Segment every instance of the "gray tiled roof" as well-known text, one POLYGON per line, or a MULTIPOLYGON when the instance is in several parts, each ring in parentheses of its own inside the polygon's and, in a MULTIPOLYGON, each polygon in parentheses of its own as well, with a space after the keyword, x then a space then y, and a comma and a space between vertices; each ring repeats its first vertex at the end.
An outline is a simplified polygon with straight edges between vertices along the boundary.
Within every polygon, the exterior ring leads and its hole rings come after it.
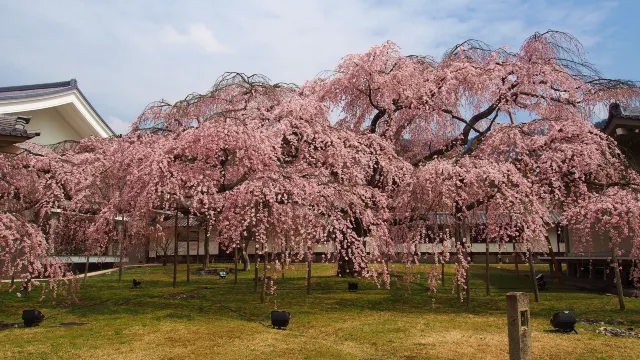
POLYGON ((614 117, 630 119, 635 119, 640 120, 640 107, 626 107, 621 105, 617 103, 612 103, 609 107, 609 119, 614 117))
POLYGON ((77 89, 77 83, 75 79, 69 81, 50 83, 4 87, 0 87, 0 100, 11 99, 29 98, 38 96, 55 94, 77 89))
POLYGON ((27 131, 24 127, 25 124, 29 123, 30 118, 19 117, 15 116, 11 116, 0 114, 0 135, 22 137, 28 139, 41 135, 39 132, 31 132, 27 131))
POLYGON ((76 90, 105 126, 113 133, 113 131, 87 99, 79 88, 76 79, 72 79, 67 81, 16 86, 0 87, 0 100, 23 99, 57 94, 76 90))

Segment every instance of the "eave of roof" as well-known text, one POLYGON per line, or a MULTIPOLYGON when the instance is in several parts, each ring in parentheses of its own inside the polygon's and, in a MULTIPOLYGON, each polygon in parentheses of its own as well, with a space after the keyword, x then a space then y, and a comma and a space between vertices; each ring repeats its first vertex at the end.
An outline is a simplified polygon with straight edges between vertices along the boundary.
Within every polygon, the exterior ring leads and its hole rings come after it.
POLYGON ((604 133, 610 131, 609 127, 613 119, 618 118, 623 119, 636 120, 640 120, 640 107, 627 107, 623 106, 618 103, 611 103, 609 106, 608 116, 602 125, 601 129, 604 133))
POLYGON ((15 86, 0 87, 0 101, 5 100, 24 99, 35 98, 43 96, 51 95, 73 91, 77 91, 80 96, 106 128, 113 134, 115 133, 92 105, 79 88, 76 79, 72 79, 68 81, 57 82, 15 86))

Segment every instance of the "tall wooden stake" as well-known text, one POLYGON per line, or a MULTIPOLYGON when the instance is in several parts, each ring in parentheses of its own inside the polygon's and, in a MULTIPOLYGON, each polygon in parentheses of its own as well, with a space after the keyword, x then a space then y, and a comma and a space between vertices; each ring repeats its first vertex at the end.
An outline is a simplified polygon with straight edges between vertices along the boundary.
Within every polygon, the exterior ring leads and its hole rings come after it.
POLYGON ((200 263, 200 254, 199 250, 200 240, 200 226, 198 226, 197 231, 197 250, 196 259, 196 263, 200 263))
POLYGON ((126 223, 124 220, 124 214, 122 214, 123 238, 120 246, 119 271, 118 282, 121 282, 122 278, 123 268, 123 257, 125 249, 125 246, 127 234, 127 228, 126 223))
POLYGON ((620 272, 619 265, 617 257, 617 249, 613 245, 612 252, 612 264, 614 267, 615 278, 616 282, 617 294, 619 302, 620 311, 624 311, 626 308, 624 300, 624 295, 622 285, 620 272))
POLYGON ((489 253, 490 255, 488 236, 486 240, 485 261, 485 274, 486 292, 486 296, 490 296, 490 282, 489 261, 489 253))
POLYGON ((238 246, 234 247, 234 281, 236 285, 238 282, 238 246))
POLYGON ((190 218, 190 214, 187 214, 187 220, 186 224, 187 232, 186 230, 187 236, 187 246, 186 253, 187 273, 187 282, 190 282, 190 231, 190 223, 189 225, 190 218))
POLYGON ((533 262, 533 254, 531 249, 528 250, 529 259, 529 263, 530 275, 532 279, 534 292, 534 296, 535 302, 539 302, 539 290, 537 285, 537 281, 535 275, 535 270, 533 262))
POLYGON ((208 266, 210 254, 209 239, 209 220, 207 219, 205 223, 204 244, 204 252, 203 269, 206 269, 208 266))
POLYGON ((258 249, 257 240, 255 245, 254 264, 255 269, 254 274, 254 292, 256 292, 257 294, 258 284, 258 264, 259 260, 258 249))
POLYGON ((263 259, 264 259, 263 266, 263 272, 262 279, 263 283, 261 295, 261 303, 265 304, 266 298, 267 278, 267 264, 269 260, 268 259, 268 249, 264 251, 264 244, 263 247, 264 254, 263 259))
POLYGON ((83 282, 85 282, 87 278, 89 265, 90 258, 88 255, 86 258, 85 269, 83 282))
MULTIPOLYGON (((519 253, 516 249, 515 254, 515 265, 516 277, 519 281, 520 278, 519 267, 519 253)), ((514 243, 514 249, 516 248, 517 244, 518 243, 514 243)))
POLYGON ((177 208, 175 212, 174 227, 174 259, 173 280, 173 288, 177 287, 176 286, 177 278, 178 256, 178 211, 177 208))
POLYGON ((310 295, 311 293, 311 283, 312 267, 312 263, 311 256, 312 256, 310 252, 308 252, 307 269, 307 295, 310 295))

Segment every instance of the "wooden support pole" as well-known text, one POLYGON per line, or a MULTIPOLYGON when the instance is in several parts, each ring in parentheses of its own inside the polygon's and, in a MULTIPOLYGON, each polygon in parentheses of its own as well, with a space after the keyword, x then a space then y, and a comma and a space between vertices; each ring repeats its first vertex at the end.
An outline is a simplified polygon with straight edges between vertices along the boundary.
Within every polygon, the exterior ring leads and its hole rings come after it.
POLYGON ((617 294, 619 302, 619 307, 621 311, 624 311, 626 308, 624 300, 624 294, 621 280, 620 269, 620 265, 618 262, 617 254, 617 250, 614 245, 612 248, 612 266, 614 266, 614 271, 616 284, 617 294))
POLYGON ((200 263, 200 254, 199 250, 200 240, 200 226, 198 226, 197 231, 197 250, 196 259, 196 263, 200 263))
POLYGON ((307 262, 307 295, 311 295, 311 284, 312 266, 312 262, 310 258, 309 258, 307 262))
POLYGON ((485 260, 485 274, 486 292, 486 296, 490 296, 490 282, 489 261, 489 255, 490 253, 488 237, 487 237, 486 241, 485 260))
POLYGON ((208 266, 210 256, 209 231, 209 220, 207 219, 205 223, 204 244, 204 253, 205 251, 203 262, 203 269, 206 269, 208 266))
POLYGON ((254 264, 254 268, 255 266, 254 275, 254 292, 258 293, 257 292, 258 288, 258 270, 259 272, 258 266, 259 258, 258 253, 258 249, 257 240, 255 245, 254 264))
POLYGON ((176 286, 177 278, 178 256, 178 211, 177 208, 175 212, 174 225, 174 258, 173 279, 173 288, 177 287, 176 286))
POLYGON ((127 228, 126 223, 124 220, 124 214, 125 213, 121 214, 122 218, 123 236, 120 246, 119 270, 118 281, 119 282, 121 282, 122 278, 123 268, 123 257, 125 249, 125 246, 127 234, 127 228))
POLYGON ((533 262, 533 254, 531 249, 528 250, 529 260, 529 266, 530 274, 532 281, 533 285, 534 295, 535 302, 539 302, 539 291, 535 274, 535 270, 533 262))
POLYGON ((190 282, 190 231, 190 214, 187 214, 186 228, 187 240, 186 258, 187 268, 186 272, 187 278, 187 282, 190 282))
POLYGON ((445 265, 444 260, 442 260, 441 267, 441 282, 443 288, 445 285, 445 265))
POLYGON ((238 246, 234 247, 234 283, 237 284, 238 282, 238 246))
POLYGON ((268 249, 264 251, 264 244, 263 246, 264 255, 263 258, 264 259, 263 266, 263 272, 262 279, 263 283, 261 295, 261 303, 264 304, 266 300, 266 295, 267 281, 268 283, 267 276, 267 264, 269 260, 268 259, 268 249))
MULTIPOLYGON (((515 254, 515 265, 516 277, 519 281, 520 278, 519 267, 519 253, 516 249, 515 254)), ((514 250, 517 245, 517 243, 514 243, 514 250)))
POLYGON ((90 257, 91 256, 87 256, 86 258, 85 269, 83 282, 85 282, 87 278, 89 265, 90 257))

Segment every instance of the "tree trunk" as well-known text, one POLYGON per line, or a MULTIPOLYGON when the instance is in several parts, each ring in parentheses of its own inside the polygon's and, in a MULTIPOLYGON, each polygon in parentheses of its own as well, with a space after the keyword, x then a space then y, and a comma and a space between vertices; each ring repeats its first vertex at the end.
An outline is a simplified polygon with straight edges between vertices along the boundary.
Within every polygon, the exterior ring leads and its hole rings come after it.
POLYGON ((87 277, 88 273, 89 263, 90 258, 88 255, 86 258, 85 269, 83 282, 86 282, 87 277))
POLYGON ((352 243, 348 240, 346 235, 343 235, 342 240, 343 238, 341 249, 339 253, 337 273, 337 276, 342 277, 350 277, 348 278, 358 277, 361 273, 356 273, 355 268, 355 263, 352 254, 352 243))
POLYGON ((539 289, 538 289, 534 266, 533 261, 533 254, 531 249, 528 250, 529 259, 529 263, 530 275, 532 279, 533 284, 534 296, 535 302, 539 302, 539 289))
POLYGON ((168 254, 167 256, 167 252, 165 249, 163 256, 163 261, 162 265, 165 266, 167 266, 167 260, 168 254))
POLYGON ((174 228, 174 258, 173 279, 173 288, 177 287, 176 286, 177 278, 178 256, 178 210, 175 211, 174 228))
POLYGON ((485 260, 485 274, 486 292, 486 296, 490 296, 491 295, 490 290, 490 282, 489 261, 489 253, 490 255, 488 236, 486 241, 485 260))
POLYGON ((210 256, 209 234, 209 220, 207 219, 205 223, 204 244, 204 252, 203 269, 205 269, 208 267, 210 256))
POLYGON ((245 243, 243 247, 241 249, 241 261, 243 264, 243 271, 250 271, 250 260, 248 254, 248 248, 247 250, 248 244, 245 243))
MULTIPOLYGON (((353 246, 352 242, 348 240, 347 234, 342 234, 342 242, 341 250, 339 254, 337 276, 344 277, 360 277, 364 269, 355 270, 355 263, 353 257, 353 246)), ((360 218, 354 217, 352 230, 356 235, 357 237, 362 239, 367 235, 363 224, 360 218)))
POLYGON ((445 266, 444 259, 441 264, 441 277, 442 287, 446 286, 445 285, 445 266))
POLYGON ((619 302, 620 311, 624 311, 626 308, 624 300, 624 296, 620 272, 619 265, 617 257, 617 250, 614 245, 612 248, 612 264, 614 267, 615 278, 616 282, 617 294, 619 302))
POLYGON ((471 268, 470 265, 467 269, 465 279, 465 298, 466 306, 469 307, 470 305, 470 276, 471 268))
POLYGON ((188 213, 187 218, 186 226, 187 232, 187 243, 186 256, 187 272, 186 270, 187 283, 191 282, 190 281, 190 231, 191 233, 189 221, 190 223, 190 216, 188 213))

